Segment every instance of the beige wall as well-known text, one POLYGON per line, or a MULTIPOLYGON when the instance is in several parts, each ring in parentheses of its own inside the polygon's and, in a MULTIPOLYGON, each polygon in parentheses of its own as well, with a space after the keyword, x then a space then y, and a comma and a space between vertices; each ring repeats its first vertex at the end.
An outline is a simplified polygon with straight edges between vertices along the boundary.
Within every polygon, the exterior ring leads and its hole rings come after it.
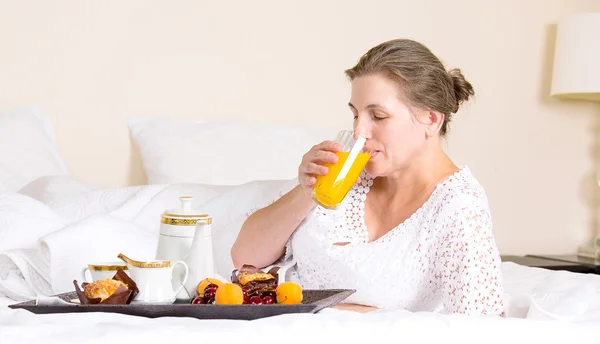
POLYGON ((0 0, 0 110, 23 105, 39 107, 53 117, 61 150, 74 177, 106 187, 144 183, 139 160, 130 140, 124 119, 133 115, 151 115, 184 118, 254 118, 282 122, 321 123, 328 126, 346 125, 351 118, 346 105, 350 90, 342 71, 353 64, 366 49, 382 41, 398 37, 409 37, 425 43, 451 67, 460 67, 476 88, 476 99, 456 116, 447 148, 458 164, 468 164, 487 189, 494 217, 496 235, 502 254, 549 253, 571 253, 591 237, 590 183, 593 166, 592 145, 599 133, 600 109, 586 103, 564 103, 548 97, 554 26, 559 16, 580 11, 600 11, 600 0, 409 1, 237 1, 236 6, 224 1, 133 1, 115 0, 93 1, 18 1, 0 0))

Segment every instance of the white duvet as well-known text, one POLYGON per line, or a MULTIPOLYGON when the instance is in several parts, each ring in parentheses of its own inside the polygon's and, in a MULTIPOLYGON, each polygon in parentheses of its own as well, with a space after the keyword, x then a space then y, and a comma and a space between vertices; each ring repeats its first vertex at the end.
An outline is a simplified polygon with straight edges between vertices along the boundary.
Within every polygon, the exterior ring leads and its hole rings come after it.
POLYGON ((106 342, 108 338, 134 339, 137 343, 146 339, 191 340, 204 341, 209 339, 222 340, 230 338, 240 341, 243 332, 264 333, 270 336, 285 335, 288 341, 319 337, 325 332, 348 338, 370 338, 387 334, 400 341, 419 342, 428 338, 458 343, 471 342, 543 341, 560 342, 583 340, 589 343, 600 343, 600 276, 531 268, 503 262, 508 318, 485 317, 481 318, 431 313, 412 313, 401 310, 388 310, 362 314, 328 309, 316 314, 292 314, 253 321, 203 320, 183 318, 148 319, 116 314, 89 313, 84 314, 36 315, 24 310, 7 309, 8 304, 33 299, 38 295, 50 295, 73 290, 73 279, 79 280, 82 267, 88 262, 114 259, 120 251, 133 258, 150 259, 154 256, 158 237, 160 214, 167 208, 178 207, 180 195, 194 195, 194 206, 213 216, 214 249, 218 275, 228 276, 233 268, 229 256, 229 250, 243 221, 253 209, 266 205, 294 186, 294 181, 259 181, 237 186, 223 186, 192 184, 150 185, 116 189, 96 189, 65 177, 46 177, 33 182, 18 193, 0 192, 0 294, 0 338, 2 343, 23 342, 106 342))

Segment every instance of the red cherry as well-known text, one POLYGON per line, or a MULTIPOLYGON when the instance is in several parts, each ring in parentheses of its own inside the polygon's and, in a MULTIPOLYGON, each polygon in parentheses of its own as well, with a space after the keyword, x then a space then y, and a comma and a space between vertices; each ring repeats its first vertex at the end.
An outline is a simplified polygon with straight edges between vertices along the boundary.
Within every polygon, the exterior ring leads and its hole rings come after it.
POLYGON ((273 290, 268 289, 263 291, 262 291, 260 296, 264 299, 266 297, 270 297, 274 299, 276 298, 276 292, 273 290))
POLYGON ((212 290, 208 290, 210 291, 205 291, 204 296, 207 299, 211 299, 215 298, 216 292, 212 290))
POLYGON ((260 289, 256 288, 249 287, 246 292, 249 297, 250 297, 254 296, 258 294, 259 290, 260 289))
POLYGON ((251 304, 255 304, 258 305, 263 304, 263 300, 259 297, 258 296, 254 296, 250 298, 249 301, 251 304))
POLYGON ((204 290, 204 298, 207 299, 214 299, 218 286, 215 284, 210 284, 206 286, 204 290))
POLYGON ((247 286, 243 287, 242 289, 244 301, 244 303, 249 303, 249 298, 248 293, 250 290, 251 289, 247 286))
POLYGON ((211 290, 215 289, 214 290, 218 289, 218 285, 214 284, 210 283, 212 284, 208 284, 205 288, 204 291, 211 290))
POLYGON ((274 299, 270 296, 265 296, 263 299, 263 303, 266 304, 274 304, 274 299))
POLYGON ((206 303, 204 298, 199 296, 195 297, 194 297, 192 301, 192 304, 204 304, 206 303))

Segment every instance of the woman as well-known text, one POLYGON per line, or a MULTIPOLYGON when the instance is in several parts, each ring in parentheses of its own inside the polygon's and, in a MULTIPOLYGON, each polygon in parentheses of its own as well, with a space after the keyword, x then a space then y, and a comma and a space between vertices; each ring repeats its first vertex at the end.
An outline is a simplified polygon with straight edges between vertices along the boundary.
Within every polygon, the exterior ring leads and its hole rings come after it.
POLYGON ((500 271, 500 258, 492 232, 492 219, 484 190, 467 167, 458 168, 442 149, 441 142, 447 132, 449 123, 461 104, 474 94, 472 86, 457 69, 446 71, 440 60, 421 44, 410 40, 399 39, 383 43, 369 50, 354 67, 345 72, 353 84, 349 108, 353 116, 355 136, 364 135, 367 139, 365 147, 374 151, 358 182, 336 210, 329 210, 316 205, 310 196, 317 177, 327 173, 325 162, 335 162, 339 145, 330 141, 318 144, 303 156, 298 173, 299 185, 272 204, 254 213, 246 220, 231 251, 235 267, 247 264, 263 267, 284 260, 295 261, 291 279, 309 289, 349 288, 358 290, 345 302, 356 305, 353 309, 401 308, 411 311, 437 311, 451 313, 503 315, 503 289, 500 271))

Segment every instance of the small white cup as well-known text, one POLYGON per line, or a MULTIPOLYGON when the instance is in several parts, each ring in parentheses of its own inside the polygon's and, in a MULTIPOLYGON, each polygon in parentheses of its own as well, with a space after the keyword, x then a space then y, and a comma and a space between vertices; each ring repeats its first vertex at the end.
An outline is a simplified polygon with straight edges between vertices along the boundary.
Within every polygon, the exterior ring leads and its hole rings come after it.
POLYGON ((129 275, 128 268, 126 263, 117 261, 118 262, 97 262, 88 264, 87 266, 83 268, 81 273, 84 282, 91 283, 95 281, 106 279, 111 279, 114 277, 118 270, 122 270, 129 275), (91 280, 87 277, 91 275, 91 280))

